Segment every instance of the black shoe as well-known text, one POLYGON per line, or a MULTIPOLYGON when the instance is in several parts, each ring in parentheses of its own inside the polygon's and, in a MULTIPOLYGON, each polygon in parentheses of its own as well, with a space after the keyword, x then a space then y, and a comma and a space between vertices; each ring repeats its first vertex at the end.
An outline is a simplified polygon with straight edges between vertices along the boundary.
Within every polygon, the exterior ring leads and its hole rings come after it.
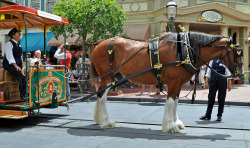
POLYGON ((222 121, 222 120, 221 116, 218 116, 217 119, 217 121, 222 121))
POLYGON ((160 93, 158 92, 154 95, 160 95, 160 93))
POLYGON ((206 115, 203 116, 201 116, 200 119, 203 120, 210 120, 212 118, 206 115))

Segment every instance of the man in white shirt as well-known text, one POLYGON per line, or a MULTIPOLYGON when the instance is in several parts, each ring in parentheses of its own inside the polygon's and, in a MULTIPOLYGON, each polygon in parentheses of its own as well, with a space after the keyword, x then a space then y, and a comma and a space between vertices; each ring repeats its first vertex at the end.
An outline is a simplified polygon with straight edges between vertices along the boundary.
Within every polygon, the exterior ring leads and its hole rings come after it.
POLYGON ((218 60, 212 60, 211 62, 210 60, 209 66, 213 68, 215 71, 219 73, 219 74, 216 73, 209 68, 208 67, 207 72, 205 76, 206 78, 205 83, 205 87, 208 88, 209 86, 208 103, 207 110, 205 115, 199 118, 202 120, 210 120, 211 118, 212 111, 215 101, 216 92, 218 91, 218 108, 217 121, 221 121, 223 119, 221 118, 224 110, 224 106, 226 94, 226 90, 231 91, 231 79, 228 79, 221 75, 230 76, 231 74, 227 67, 218 60), (208 84, 208 78, 210 78, 210 84, 208 84), (228 84, 227 82, 228 80, 228 84))
POLYGON ((57 50, 54 55, 54 57, 61 60, 61 65, 65 65, 65 61, 66 63, 66 67, 68 68, 68 72, 66 74, 66 99, 68 100, 72 99, 70 97, 70 91, 69 80, 70 72, 69 74, 70 67, 70 63, 72 58, 72 54, 69 51, 70 47, 68 43, 65 44, 67 45, 62 44, 57 50), (66 46, 66 51, 64 54, 65 49, 64 49, 66 46), (61 52, 62 50, 62 54, 61 52), (66 52, 66 56, 65 54, 66 52), (66 61, 65 59, 66 57, 66 61))
POLYGON ((27 61, 30 62, 34 59, 32 58, 31 57, 31 53, 29 52, 28 51, 27 56, 28 56, 27 61))
POLYGON ((3 68, 12 74, 15 75, 19 84, 19 86, 20 96, 22 100, 26 100, 26 78, 21 74, 22 64, 23 63, 22 58, 22 49, 18 42, 21 38, 20 31, 16 29, 18 28, 13 28, 8 34, 11 38, 5 45, 4 49, 5 51, 5 57, 3 61, 3 68))

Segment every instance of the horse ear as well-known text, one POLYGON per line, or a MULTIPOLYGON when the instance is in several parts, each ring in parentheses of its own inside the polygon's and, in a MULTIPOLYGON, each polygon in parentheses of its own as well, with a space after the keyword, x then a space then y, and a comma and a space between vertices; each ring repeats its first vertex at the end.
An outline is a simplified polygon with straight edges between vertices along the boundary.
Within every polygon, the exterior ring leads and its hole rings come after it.
POLYGON ((238 33, 234 32, 233 36, 232 40, 233 38, 233 44, 234 44, 238 43, 236 41, 237 34, 238 33))

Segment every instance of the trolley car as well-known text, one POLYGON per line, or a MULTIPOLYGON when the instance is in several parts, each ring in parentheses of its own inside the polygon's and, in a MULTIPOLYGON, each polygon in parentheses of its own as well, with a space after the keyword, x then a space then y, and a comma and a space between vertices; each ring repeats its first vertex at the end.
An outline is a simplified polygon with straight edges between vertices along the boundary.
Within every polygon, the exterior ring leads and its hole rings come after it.
MULTIPOLYGON (((18 84, 15 77, 5 70, 0 70, 0 118, 17 119, 21 119, 27 117, 30 112, 34 112, 34 110, 38 110, 38 114, 40 108, 56 108, 62 102, 66 101, 66 81, 65 77, 66 65, 61 65, 59 66, 64 68, 59 69, 47 70, 45 65, 31 65, 27 62, 26 63, 22 66, 27 67, 21 71, 26 75, 26 101, 21 101, 19 93, 18 84)), ((44 35, 44 39, 40 39, 44 42, 44 57, 46 60, 46 35, 49 28, 55 26, 64 26, 69 24, 68 19, 42 11, 19 5, 13 5, 0 8, 0 29, 11 29, 15 27, 20 29, 21 31, 25 31, 24 35, 25 39, 26 56, 25 57, 27 61, 27 32, 27 28, 42 28, 44 35)), ((49 65, 51 67, 57 67, 60 65, 49 65)))

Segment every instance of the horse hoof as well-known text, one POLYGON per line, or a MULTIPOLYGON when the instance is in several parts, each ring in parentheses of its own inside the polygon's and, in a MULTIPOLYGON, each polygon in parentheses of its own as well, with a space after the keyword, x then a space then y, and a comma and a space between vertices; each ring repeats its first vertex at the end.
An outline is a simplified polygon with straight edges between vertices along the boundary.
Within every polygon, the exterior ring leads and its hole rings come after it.
POLYGON ((163 126, 162 132, 163 130, 163 132, 172 133, 178 133, 179 132, 179 128, 177 124, 170 124, 169 126, 165 127, 163 126))
POLYGON ((102 128, 107 128, 107 129, 111 128, 115 128, 116 127, 116 123, 112 120, 110 120, 106 122, 103 124, 99 126, 102 128))
POLYGON ((178 128, 181 130, 185 128, 185 126, 182 121, 178 119, 175 123, 176 125, 177 123, 178 128))

